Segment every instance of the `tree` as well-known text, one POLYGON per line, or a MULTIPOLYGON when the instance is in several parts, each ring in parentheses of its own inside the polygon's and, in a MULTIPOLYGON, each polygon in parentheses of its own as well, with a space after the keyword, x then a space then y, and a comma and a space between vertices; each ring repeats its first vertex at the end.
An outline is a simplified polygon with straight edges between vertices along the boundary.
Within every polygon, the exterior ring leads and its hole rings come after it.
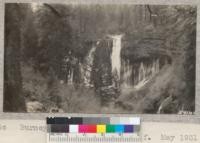
POLYGON ((38 11, 37 16, 36 23, 39 39, 37 55, 35 56, 36 68, 38 70, 42 73, 45 74, 52 68, 56 75, 59 77, 61 76, 62 65, 64 57, 68 55, 68 53, 72 51, 73 50, 72 45, 72 33, 71 28, 69 23, 69 19, 70 13, 67 7, 60 5, 52 5, 46 4, 38 11))
POLYGON ((20 23, 22 19, 23 21, 23 15, 21 12, 21 7, 17 4, 6 4, 5 10, 5 24, 6 22, 5 29, 5 53, 4 74, 4 111, 14 112, 22 112, 26 111, 25 102, 23 95, 22 88, 22 79, 21 75, 20 58, 21 54, 20 51, 21 44, 20 46, 21 36, 21 29, 20 23))

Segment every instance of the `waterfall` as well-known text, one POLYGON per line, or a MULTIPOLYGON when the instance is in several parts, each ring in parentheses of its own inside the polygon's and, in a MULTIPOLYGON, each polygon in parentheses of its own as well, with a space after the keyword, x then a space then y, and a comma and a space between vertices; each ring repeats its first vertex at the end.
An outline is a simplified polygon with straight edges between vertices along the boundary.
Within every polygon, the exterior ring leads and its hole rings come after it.
POLYGON ((169 96, 162 101, 158 109, 157 114, 159 114, 163 113, 163 110, 168 109, 169 105, 170 107, 170 102, 171 104, 173 99, 172 95, 169 96))
POLYGON ((123 84, 124 87, 129 87, 131 84, 131 78, 130 78, 132 74, 134 71, 132 71, 132 66, 129 61, 129 60, 125 61, 122 61, 122 72, 123 70, 122 78, 123 82, 122 80, 123 84))
POLYGON ((113 46, 111 56, 111 57, 112 73, 117 75, 118 77, 118 79, 120 79, 121 65, 121 39, 123 35, 115 35, 113 36, 108 36, 111 37, 113 40, 113 46))
POLYGON ((73 84, 74 69, 72 68, 72 64, 71 63, 72 59, 71 52, 69 52, 70 54, 65 56, 63 60, 62 71, 64 76, 62 80, 60 80, 60 84, 63 84, 65 81, 69 84, 73 84))
POLYGON ((68 75, 68 84, 73 84, 73 78, 74 74, 73 76, 74 72, 72 68, 71 71, 68 75))
POLYGON ((122 63, 122 79, 121 77, 122 84, 124 88, 132 88, 139 89, 145 85, 152 77, 160 71, 160 62, 159 58, 155 59, 153 58, 146 61, 144 61, 142 60, 138 62, 130 62, 128 59, 124 60, 123 58, 122 63))
POLYGON ((92 69, 94 58, 94 53, 96 50, 96 46, 93 46, 87 55, 82 66, 81 65, 83 75, 82 75, 85 86, 93 86, 91 83, 91 75, 92 69))
MULTIPOLYGON (((109 93, 111 93, 111 86, 113 89, 112 93, 115 93, 119 91, 123 88, 140 89, 154 77, 154 75, 158 73, 162 67, 164 65, 169 63, 169 59, 166 57, 162 57, 154 56, 146 58, 139 55, 135 57, 131 55, 121 56, 122 44, 122 40, 123 35, 109 35, 108 38, 101 40, 96 43, 92 43, 90 49, 87 54, 84 58, 82 62, 73 55, 72 55, 70 51, 64 59, 63 63, 63 69, 64 77, 63 79, 67 80, 67 84, 73 84, 73 82, 83 83, 87 87, 107 87, 110 89, 109 93), (95 66, 94 64, 95 61, 95 66)), ((133 49, 129 49, 132 51, 134 50, 134 46, 133 49)), ((63 81, 60 82, 63 84, 63 81)))

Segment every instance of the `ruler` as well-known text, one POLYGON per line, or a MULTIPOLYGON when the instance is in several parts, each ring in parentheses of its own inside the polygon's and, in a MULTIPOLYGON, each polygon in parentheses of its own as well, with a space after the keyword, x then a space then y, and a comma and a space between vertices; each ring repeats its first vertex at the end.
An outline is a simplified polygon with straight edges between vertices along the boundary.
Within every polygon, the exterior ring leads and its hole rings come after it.
POLYGON ((142 141, 142 137, 137 134, 122 134, 124 133, 118 134, 114 133, 110 134, 87 134, 89 133, 83 134, 79 134, 61 133, 47 133, 47 143, 137 143, 142 141))

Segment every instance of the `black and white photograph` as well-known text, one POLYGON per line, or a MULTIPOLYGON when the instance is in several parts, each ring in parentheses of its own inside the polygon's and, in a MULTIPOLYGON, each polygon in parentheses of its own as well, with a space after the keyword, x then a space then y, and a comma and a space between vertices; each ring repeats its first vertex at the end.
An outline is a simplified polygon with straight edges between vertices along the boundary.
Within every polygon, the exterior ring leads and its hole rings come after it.
POLYGON ((122 4, 72 4, 40 3, 5 3, 4 31, 4 84, 3 107, 3 112, 55 113, 118 114, 192 114, 195 112, 195 91, 196 57, 196 37, 197 7, 193 5, 144 5, 122 4))

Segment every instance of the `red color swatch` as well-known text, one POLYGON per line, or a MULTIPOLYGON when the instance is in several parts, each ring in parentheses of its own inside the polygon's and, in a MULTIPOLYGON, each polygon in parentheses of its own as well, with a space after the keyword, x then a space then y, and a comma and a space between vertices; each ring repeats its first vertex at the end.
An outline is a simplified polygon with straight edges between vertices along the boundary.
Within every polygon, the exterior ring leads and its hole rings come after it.
POLYGON ((79 125, 79 133, 96 133, 96 125, 79 125))

